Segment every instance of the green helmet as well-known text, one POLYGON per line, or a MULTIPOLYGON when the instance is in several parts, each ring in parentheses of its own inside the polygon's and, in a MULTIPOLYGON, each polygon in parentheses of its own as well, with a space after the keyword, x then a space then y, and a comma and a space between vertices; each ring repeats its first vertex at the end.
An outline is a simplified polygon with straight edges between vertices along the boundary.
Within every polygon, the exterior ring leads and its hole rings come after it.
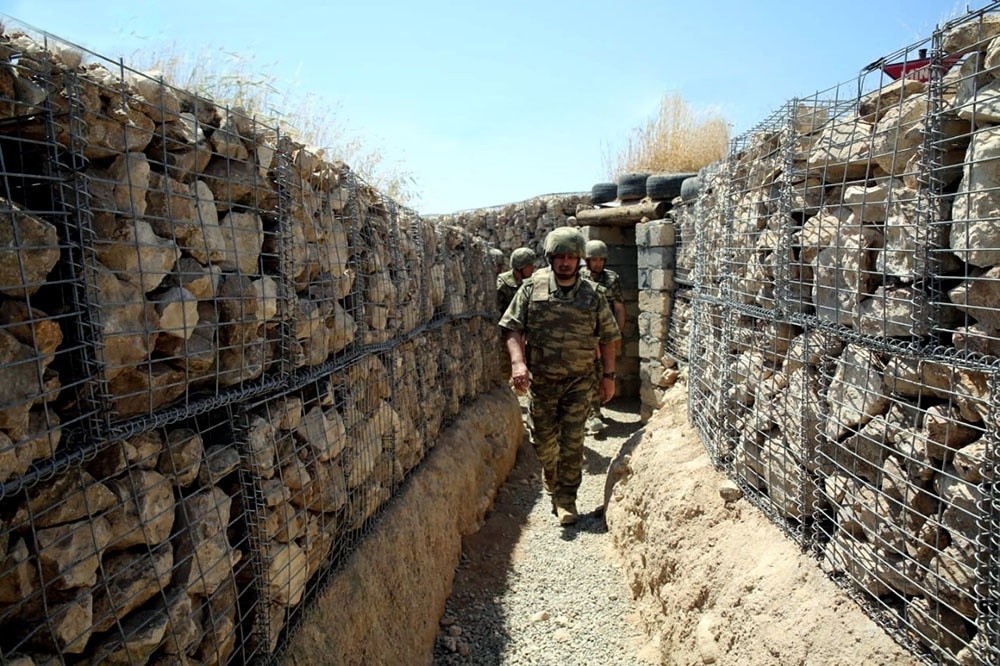
POLYGON ((550 260, 553 255, 562 254, 581 258, 584 256, 585 242, 584 237, 578 229, 564 226, 554 229, 546 236, 544 244, 544 251, 546 260, 550 260))
POLYGON ((607 259, 608 255, 608 247, 603 241, 597 240, 590 240, 586 242, 585 251, 585 258, 600 258, 607 259))
POLYGON ((521 247, 513 251, 510 258, 510 268, 513 270, 519 270, 535 262, 536 257, 534 251, 526 247, 521 247))

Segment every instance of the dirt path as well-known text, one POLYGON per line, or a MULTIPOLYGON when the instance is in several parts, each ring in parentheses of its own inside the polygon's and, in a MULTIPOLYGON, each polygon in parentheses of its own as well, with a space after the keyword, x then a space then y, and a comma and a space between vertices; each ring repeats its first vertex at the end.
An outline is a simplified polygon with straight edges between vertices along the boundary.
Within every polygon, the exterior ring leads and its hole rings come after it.
POLYGON ((589 437, 579 507, 585 514, 576 528, 558 528, 540 486, 537 461, 529 446, 522 447, 517 463, 482 531, 467 538, 435 649, 435 664, 713 664, 755 666, 795 664, 919 664, 895 642, 785 534, 745 499, 725 504, 719 491, 726 478, 712 466, 697 435, 686 419, 686 391, 681 383, 668 394, 668 404, 641 428, 637 403, 617 401, 607 413, 615 421, 602 440, 589 437), (630 455, 605 518, 600 515, 608 466, 623 451, 630 455))
POLYGON ((624 441, 640 427, 637 402, 617 402, 604 411, 610 423, 602 438, 587 436, 584 464, 584 479, 578 495, 579 522, 573 527, 560 528, 542 489, 537 458, 527 442, 518 452, 518 459, 482 529, 464 540, 462 559, 435 648, 435 664, 570 664, 632 665, 643 662, 640 652, 645 640, 630 614, 632 609, 617 557, 613 554, 602 514, 606 470, 624 441))

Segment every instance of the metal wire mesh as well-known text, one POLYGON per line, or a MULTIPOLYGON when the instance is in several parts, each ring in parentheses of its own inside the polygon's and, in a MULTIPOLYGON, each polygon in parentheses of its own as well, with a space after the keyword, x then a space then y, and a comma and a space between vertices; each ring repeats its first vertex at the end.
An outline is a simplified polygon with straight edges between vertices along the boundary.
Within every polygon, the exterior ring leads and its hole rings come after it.
POLYGON ((946 24, 928 38, 870 64, 855 80, 788 104, 756 130, 736 140, 695 231, 690 349, 689 414, 712 458, 726 467, 749 495, 800 543, 816 552, 826 570, 845 585, 878 621, 923 659, 937 663, 994 663, 997 659, 996 381, 998 369, 991 255, 995 253, 991 140, 994 38, 1000 31, 1000 2, 946 24))
POLYGON ((325 162, 311 150, 250 117, 55 40, 16 30, 0 34, 0 242, 0 375, 0 510, 5 518, 0 567, 0 662, 27 657, 47 663, 145 662, 252 663, 273 660, 342 559, 374 528, 379 514, 463 404, 498 384, 493 274, 485 262, 485 247, 463 228, 434 225, 380 194, 341 164, 325 162))
POLYGON ((250 550, 240 510, 239 457, 233 448, 227 419, 207 415, 110 443, 101 456, 38 487, 20 492, 4 501, 5 537, 0 578, 4 592, 2 653, 6 662, 19 654, 54 662, 75 661, 135 663, 186 656, 208 664, 251 659, 244 641, 254 602, 239 583, 246 573, 250 550))
MULTIPOLYGON (((72 119, 61 113, 52 100, 18 96, 10 85, 0 87, 0 295, 0 483, 17 480, 39 463, 50 462, 60 450, 71 449, 74 431, 95 427, 99 418, 93 400, 93 386, 86 382, 97 358, 89 326, 81 325, 86 309, 85 291, 81 290, 83 269, 80 230, 73 218, 76 173, 80 166, 80 159, 55 140, 65 135, 72 119)), ((46 62, 39 54, 24 55, 3 70, 8 83, 29 77, 46 62)))

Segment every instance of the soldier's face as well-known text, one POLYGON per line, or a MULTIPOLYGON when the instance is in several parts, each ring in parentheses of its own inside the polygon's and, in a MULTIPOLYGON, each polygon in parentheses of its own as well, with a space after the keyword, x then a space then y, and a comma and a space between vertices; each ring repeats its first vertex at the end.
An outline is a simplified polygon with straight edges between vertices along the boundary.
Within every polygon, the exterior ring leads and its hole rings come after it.
POLYGON ((532 264, 530 264, 520 269, 522 279, 526 279, 532 275, 536 267, 532 264))
POLYGON ((601 273, 604 269, 606 262, 606 258, 591 257, 585 260, 588 268, 591 272, 596 273, 601 273))
POLYGON ((557 279, 567 280, 575 277, 579 263, 579 257, 563 254, 552 255, 551 264, 553 272, 557 279))

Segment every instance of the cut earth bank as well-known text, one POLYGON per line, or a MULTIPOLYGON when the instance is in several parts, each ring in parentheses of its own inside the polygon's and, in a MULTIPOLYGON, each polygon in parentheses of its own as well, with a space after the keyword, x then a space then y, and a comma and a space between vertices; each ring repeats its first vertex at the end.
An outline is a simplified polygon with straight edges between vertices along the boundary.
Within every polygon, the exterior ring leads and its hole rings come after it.
MULTIPOLYGON (((648 637, 648 644, 638 651, 644 663, 769 665, 776 664, 919 664, 891 639, 817 565, 745 498, 726 504, 719 494, 726 478, 712 466, 686 415, 686 388, 682 380, 668 393, 665 404, 637 433, 623 439, 608 489, 607 521, 611 547, 603 549, 603 556, 617 559, 633 595, 632 616, 648 637)), ((290 644, 284 660, 290 664, 431 664, 435 640, 462 552, 462 537, 475 533, 487 520, 504 519, 488 515, 499 487, 513 468, 524 436, 519 404, 505 387, 483 396, 466 407, 376 523, 372 531, 334 577, 290 644)))
POLYGON ((658 655, 657 664, 713 664, 751 666, 806 664, 840 665, 921 663, 891 639, 858 605, 820 569, 818 561, 806 554, 758 509, 743 498, 726 503, 719 490, 732 484, 712 464, 687 416, 687 386, 681 381, 666 394, 666 402, 633 440, 625 444, 609 475, 607 524, 636 606, 635 616, 652 642, 645 652, 658 655))

